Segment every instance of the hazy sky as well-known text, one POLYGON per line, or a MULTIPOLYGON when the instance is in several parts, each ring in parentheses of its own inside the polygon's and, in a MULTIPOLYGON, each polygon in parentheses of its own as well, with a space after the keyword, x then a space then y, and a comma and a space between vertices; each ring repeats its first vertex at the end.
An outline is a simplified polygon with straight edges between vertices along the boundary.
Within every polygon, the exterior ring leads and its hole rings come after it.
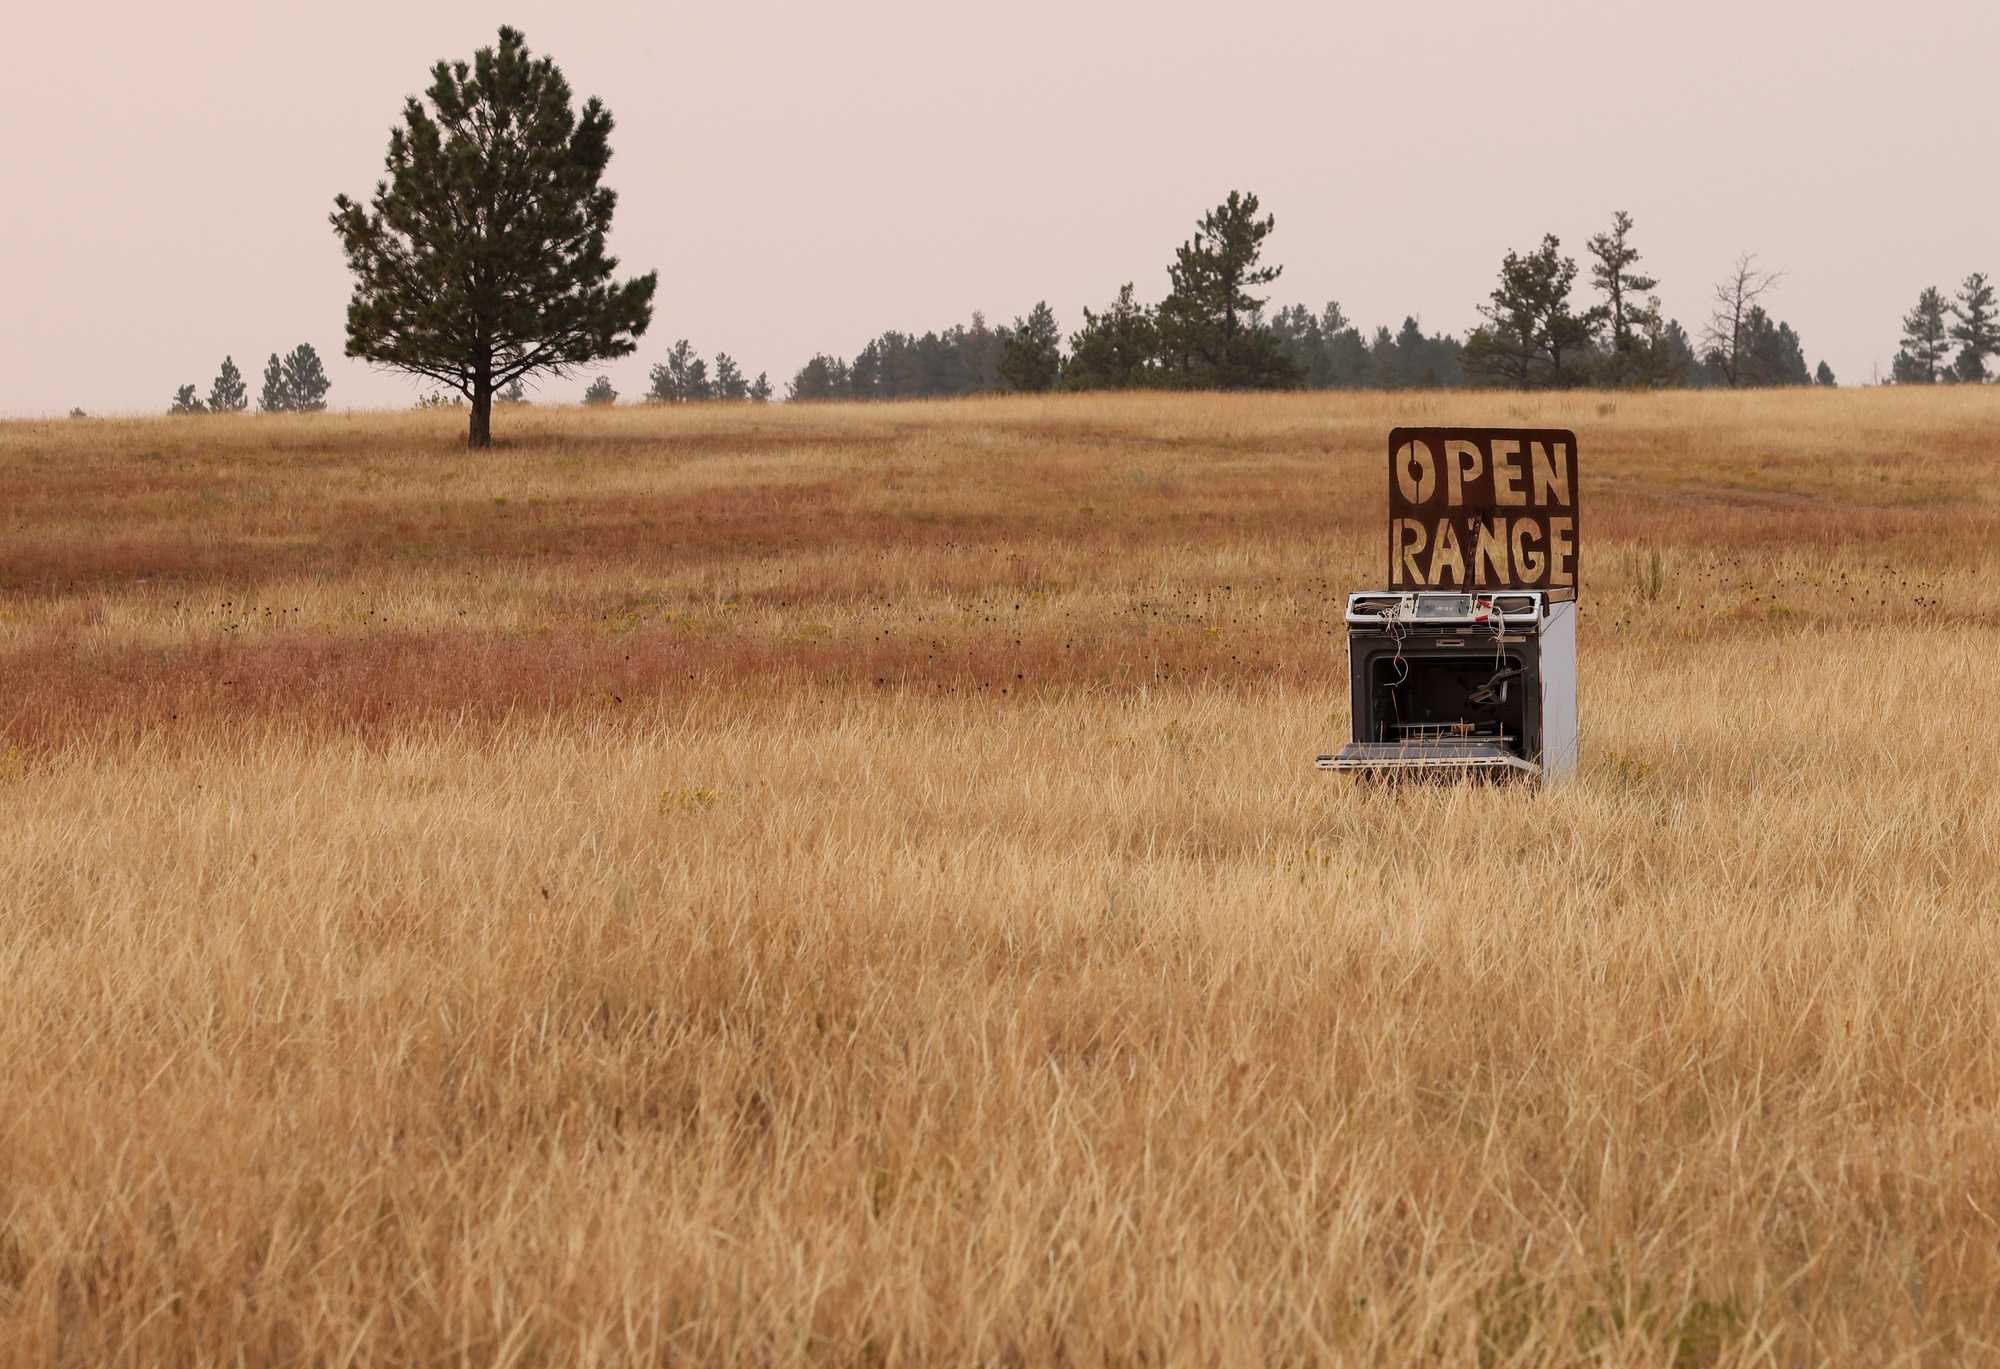
MULTIPOLYGON (((1847 383, 1887 370, 1902 316, 1921 286, 2000 269, 2000 5, 1571 0, 1344 4, 923 3, 619 5, 352 2, 332 9, 265 4, 31 6, 12 19, 0 64, 0 253, 8 315, 0 341, 0 413, 162 410, 180 382, 206 387, 227 352, 256 389, 265 355, 307 339, 327 358, 335 406, 407 406, 419 385, 341 357, 348 277, 326 218, 334 193, 370 190, 400 106, 437 58, 468 56, 508 21, 614 112, 615 249, 630 270, 660 270, 657 314, 639 353, 607 368, 621 393, 636 398, 648 367, 679 336, 782 382, 815 349, 849 355, 878 330, 939 328, 981 309, 1001 323, 1047 297, 1066 332, 1128 279, 1157 299, 1173 247, 1229 188, 1254 189, 1277 216, 1275 303, 1338 301, 1368 328, 1415 312, 1429 331, 1467 328, 1505 250, 1555 231, 1576 254, 1616 207, 1629 209, 1668 310, 1695 328, 1713 282, 1740 249, 1790 273, 1771 305, 1847 383)), ((580 380, 548 385, 547 398, 574 399, 580 380)))

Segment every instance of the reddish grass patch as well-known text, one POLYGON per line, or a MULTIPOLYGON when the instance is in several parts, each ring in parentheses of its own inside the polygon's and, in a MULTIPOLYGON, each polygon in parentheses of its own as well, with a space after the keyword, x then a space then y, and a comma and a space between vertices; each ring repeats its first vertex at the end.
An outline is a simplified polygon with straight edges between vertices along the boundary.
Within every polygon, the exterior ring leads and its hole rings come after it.
POLYGON ((634 708, 666 698, 712 693, 777 696, 799 688, 879 689, 1006 699, 1047 693, 1197 683, 1287 682, 1335 689, 1344 683, 1344 660, 1320 633, 1304 640, 1289 628, 1222 639, 1188 629, 1153 631, 1136 621, 1106 632, 1039 630, 948 638, 905 633, 787 643, 646 629, 613 636, 567 628, 523 635, 454 630, 417 634, 386 630, 350 638, 318 637, 160 649, 89 650, 61 641, 16 654, 8 662, 9 690, 0 708, 0 738, 36 750, 78 735, 132 737, 161 729, 223 721, 286 720, 304 729, 376 733, 421 719, 491 720, 524 714, 634 708))

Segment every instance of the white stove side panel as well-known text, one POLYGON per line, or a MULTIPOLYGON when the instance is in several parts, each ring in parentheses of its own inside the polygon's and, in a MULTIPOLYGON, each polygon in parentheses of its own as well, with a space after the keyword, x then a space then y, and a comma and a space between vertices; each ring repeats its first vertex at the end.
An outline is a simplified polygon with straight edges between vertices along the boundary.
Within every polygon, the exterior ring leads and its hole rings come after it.
POLYGON ((1568 601, 1549 605, 1549 614, 1541 629, 1541 683, 1543 695, 1542 735, 1543 747, 1542 776, 1545 781, 1566 778, 1574 774, 1579 760, 1579 736, 1577 690, 1576 602, 1568 601))

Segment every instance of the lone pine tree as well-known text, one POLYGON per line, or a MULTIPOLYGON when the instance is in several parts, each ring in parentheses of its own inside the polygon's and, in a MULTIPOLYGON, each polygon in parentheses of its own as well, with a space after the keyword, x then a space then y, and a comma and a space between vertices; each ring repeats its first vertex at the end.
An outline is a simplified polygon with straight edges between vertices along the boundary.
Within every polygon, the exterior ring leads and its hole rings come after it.
POLYGON ((481 48, 470 62, 436 63, 425 103, 412 96, 390 137, 385 169, 367 209, 341 194, 330 218, 356 280, 348 311, 347 354, 439 381, 470 399, 468 445, 490 446, 492 398, 497 390, 534 371, 554 374, 630 353, 650 321, 656 274, 614 282, 617 261, 604 250, 617 196, 600 182, 610 156, 611 115, 595 97, 573 111, 569 84, 550 58, 532 56, 520 31, 502 26, 497 48, 481 48))

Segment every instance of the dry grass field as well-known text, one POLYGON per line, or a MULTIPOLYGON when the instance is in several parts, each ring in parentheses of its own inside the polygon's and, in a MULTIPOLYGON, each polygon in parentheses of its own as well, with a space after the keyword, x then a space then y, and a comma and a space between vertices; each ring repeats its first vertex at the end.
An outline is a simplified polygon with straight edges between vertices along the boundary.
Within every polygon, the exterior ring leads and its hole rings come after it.
POLYGON ((748 410, 502 411, 496 451, 468 456, 454 414, 0 424, 0 1364, 2000 1364, 2000 390, 1729 395, 1123 397, 748 410), (1338 595, 1382 577, 1386 430, 1415 421, 1571 425, 1583 441, 1582 775, 1562 788, 1359 787, 1310 768, 1347 727, 1338 595))

